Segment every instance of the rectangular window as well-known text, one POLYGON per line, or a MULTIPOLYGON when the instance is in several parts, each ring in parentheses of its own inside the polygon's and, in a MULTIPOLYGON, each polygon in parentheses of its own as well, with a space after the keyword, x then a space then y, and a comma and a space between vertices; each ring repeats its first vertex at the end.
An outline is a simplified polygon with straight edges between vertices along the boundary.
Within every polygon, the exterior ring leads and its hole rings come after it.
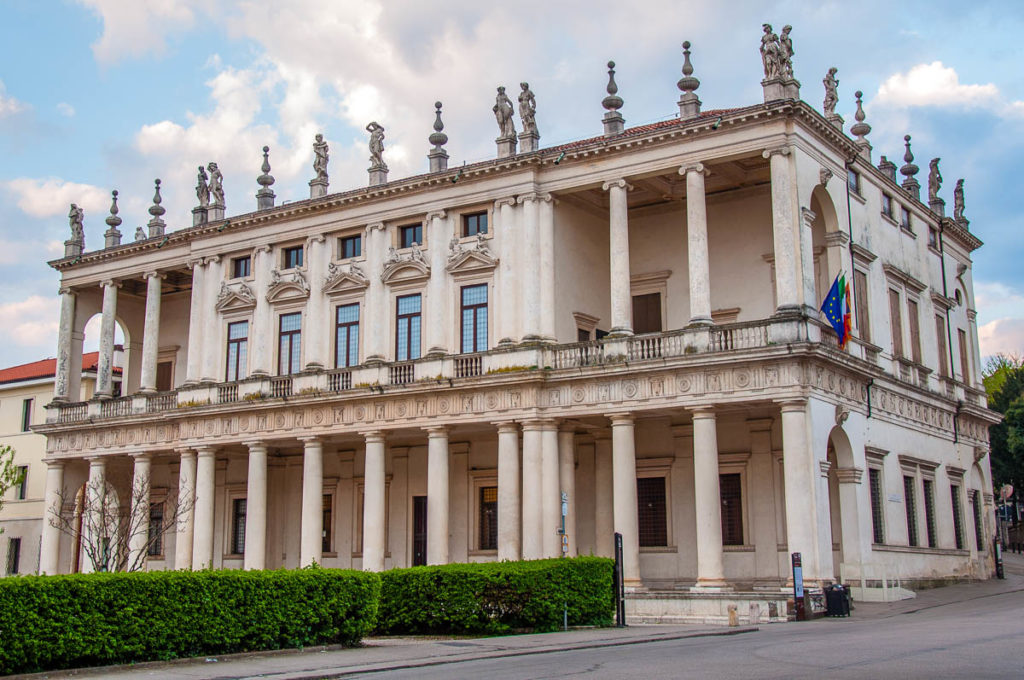
POLYGON ((914 487, 915 478, 912 476, 903 476, 905 505, 908 533, 908 543, 911 547, 919 545, 916 517, 916 507, 914 487))
POLYGON ((322 501, 322 543, 321 547, 322 553, 329 553, 334 552, 333 545, 333 534, 332 530, 333 524, 333 494, 324 494, 322 501))
POLYGON ((419 294, 398 297, 396 303, 396 361, 403 361, 416 359, 420 356, 421 322, 421 298, 419 294))
POLYGON ((152 556, 162 556, 163 550, 164 508, 163 502, 150 503, 147 555, 152 556))
POLYGON ((247 377, 247 359, 248 321, 233 322, 228 324, 228 334, 226 378, 228 382, 239 380, 247 377))
POLYGON ((890 314, 892 337, 893 355, 897 357, 904 356, 902 329, 902 323, 900 305, 900 296, 898 291, 891 289, 889 291, 889 298, 890 314))
POLYGON ((962 379, 963 383, 970 385, 969 354, 967 335, 963 329, 957 329, 962 379))
POLYGON ((345 259, 359 257, 361 256, 361 243, 362 239, 361 235, 356 235, 352 236, 339 238, 339 259, 345 259))
POLYGON ((32 398, 23 399, 23 404, 21 424, 21 432, 29 432, 32 422, 34 399, 32 398))
POLYGON ((422 224, 413 224, 399 227, 400 243, 400 248, 409 248, 415 243, 419 245, 423 245, 422 232, 422 224))
POLYGON ((237 498, 232 501, 231 555, 240 555, 244 554, 245 546, 246 515, 247 507, 247 498, 237 498))
POLYGON ((662 331, 661 306, 661 300, 660 293, 651 293, 632 296, 633 320, 633 330, 635 334, 658 332, 662 331))
POLYGON ((359 340, 359 303, 338 306, 336 310, 336 360, 335 364, 337 368, 356 366, 359 362, 358 344, 359 340))
POLYGON ((933 548, 937 547, 937 535, 935 511, 934 486, 933 480, 927 479, 923 479, 923 487, 926 521, 926 527, 928 547, 933 548))
POLYGON ((870 333, 867 276, 866 273, 860 270, 854 270, 854 290, 856 310, 857 326, 861 338, 865 341, 870 342, 870 333))
POLYGON ((577 330, 577 342, 589 342, 591 339, 591 331, 579 328, 577 330))
POLYGON ((930 248, 937 249, 938 247, 938 230, 934 227, 929 227, 928 240, 928 245, 930 248))
POLYGON ((302 267, 303 265, 303 246, 294 246, 296 247, 285 248, 283 251, 283 268, 288 269, 302 267))
POLYGON ((912 233, 913 231, 911 227, 911 217, 909 209, 905 207, 901 207, 900 214, 900 226, 904 229, 912 233))
POLYGON ((940 314, 935 314, 935 323, 938 353, 938 368, 940 377, 949 377, 949 367, 946 328, 945 320, 944 316, 940 314))
POLYGON ((719 474, 720 488, 722 535, 723 545, 743 545, 743 525, 742 510, 741 477, 739 473, 719 474))
POLYGON ((951 492, 952 509, 955 540, 955 547, 959 550, 963 550, 965 545, 963 527, 963 519, 961 505, 960 486, 953 483, 950 488, 951 492))
POLYGON ((468 214, 462 216, 463 228, 463 237, 471 237, 480 234, 486 234, 488 231, 488 217, 487 212, 481 212, 479 213, 468 214))
POLYGON ((974 518, 974 528, 975 532, 976 548, 979 553, 985 550, 984 538, 984 516, 982 506, 982 500, 980 491, 976 490, 971 490, 971 501, 974 518))
POLYGON ((881 474, 881 470, 874 468, 869 468, 869 481, 871 506, 873 537, 873 543, 878 544, 884 544, 885 540, 884 531, 884 509, 882 493, 881 474))
POLYGON ((860 194, 860 175, 854 170, 848 168, 847 174, 848 188, 855 193, 860 194))
POLYGON ((889 194, 883 193, 881 199, 881 213, 886 216, 891 218, 893 217, 892 198, 889 194))
POLYGON ((19 574, 20 563, 21 538, 10 538, 8 541, 8 546, 6 572, 7 576, 19 574))
POLYGON ((242 257, 234 258, 231 263, 232 267, 232 278, 244 278, 250 276, 251 266, 251 260, 250 256, 244 256, 242 257))
POLYGON ((668 545, 667 526, 667 507, 665 477, 645 477, 637 479, 639 543, 640 547, 664 547, 668 545))
POLYGON ((465 286, 461 288, 461 351, 464 353, 485 351, 488 346, 487 338, 488 332, 488 289, 486 283, 481 285, 465 286))
POLYGON ((15 497, 16 500, 25 500, 27 497, 27 480, 28 466, 16 466, 17 482, 15 497))
POLYGON ((496 486, 479 487, 478 528, 478 550, 497 550, 498 508, 498 494, 496 486))
POLYGON ((299 372, 301 355, 301 312, 280 315, 279 321, 279 375, 288 375, 299 372))
POLYGON ((911 357, 914 362, 920 364, 921 362, 921 349, 918 304, 915 300, 908 299, 907 303, 908 313, 908 324, 910 335, 911 357))

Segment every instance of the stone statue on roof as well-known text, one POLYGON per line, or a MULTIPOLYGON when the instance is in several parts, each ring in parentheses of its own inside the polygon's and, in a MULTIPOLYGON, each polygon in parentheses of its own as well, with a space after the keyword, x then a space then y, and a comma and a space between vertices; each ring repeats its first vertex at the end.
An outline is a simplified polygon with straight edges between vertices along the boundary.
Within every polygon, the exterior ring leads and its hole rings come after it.
POLYGON ((964 179, 958 179, 954 191, 954 220, 959 223, 963 223, 967 220, 964 215, 965 204, 964 199, 964 179))
POLYGON ((939 191, 943 180, 939 168, 939 164, 940 158, 935 158, 931 160, 929 167, 928 186, 928 196, 929 202, 933 202, 937 200, 939 191))
POLYGON ((785 25, 781 33, 779 39, 779 64, 781 76, 787 79, 792 79, 794 76, 792 58, 794 54, 793 44, 790 35, 792 29, 792 25, 785 25))
POLYGON ((210 189, 208 183, 208 177, 205 168, 201 164, 198 168, 198 176, 196 192, 199 203, 199 207, 208 207, 210 200, 210 189))
POLYGON ((329 158, 329 149, 328 145, 323 139, 323 135, 319 133, 315 135, 315 141, 313 145, 314 156, 313 167, 316 174, 316 179, 328 180, 328 175, 327 169, 329 158))
POLYGON ((207 167, 209 171, 209 189, 212 205, 222 207, 225 205, 225 198, 223 186, 223 176, 216 162, 210 162, 207 167))
POLYGON ((84 210, 75 204, 70 204, 69 219, 69 224, 71 231, 71 241, 80 245, 84 245, 84 210))
POLYGON ((778 35, 775 34, 771 25, 766 23, 763 26, 763 34, 761 40, 760 52, 762 57, 765 79, 769 80, 782 77, 782 71, 780 57, 780 52, 781 48, 778 35))
POLYGON ((513 117, 514 109, 511 101, 505 93, 505 86, 498 86, 497 91, 496 102, 493 109, 500 131, 499 136, 504 138, 507 137, 514 137, 516 133, 513 117))
POLYGON ((535 121, 536 105, 536 99, 527 82, 522 82, 521 87, 522 91, 518 97, 519 107, 519 113, 524 133, 540 134, 535 121))
POLYGON ((837 71, 837 67, 830 67, 823 81, 825 92, 825 97, 823 107, 824 112, 827 116, 834 115, 838 100, 838 87, 839 81, 835 77, 837 71))
POLYGON ((144 240, 148 237, 145 232, 141 226, 139 226, 135 229, 134 240, 138 241, 140 240, 144 240))
POLYGON ((370 134, 369 145, 371 169, 386 169, 387 167, 383 159, 384 143, 384 127, 372 120, 365 128, 370 134))

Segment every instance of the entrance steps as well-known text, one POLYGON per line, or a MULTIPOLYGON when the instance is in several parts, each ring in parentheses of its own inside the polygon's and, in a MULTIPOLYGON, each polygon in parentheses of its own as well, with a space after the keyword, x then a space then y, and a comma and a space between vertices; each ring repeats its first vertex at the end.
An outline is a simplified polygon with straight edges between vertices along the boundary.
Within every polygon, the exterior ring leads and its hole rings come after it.
POLYGON ((627 624, 677 624, 730 625, 730 608, 735 607, 735 625, 755 625, 787 621, 787 602, 791 595, 783 592, 756 591, 708 592, 697 593, 681 590, 652 590, 627 591, 625 602, 627 624))

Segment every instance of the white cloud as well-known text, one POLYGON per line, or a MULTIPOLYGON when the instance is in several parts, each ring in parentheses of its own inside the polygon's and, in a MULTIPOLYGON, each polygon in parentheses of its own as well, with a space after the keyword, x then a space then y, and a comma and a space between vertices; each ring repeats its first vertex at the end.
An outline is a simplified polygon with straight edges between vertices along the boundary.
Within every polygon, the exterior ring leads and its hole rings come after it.
POLYGON ((896 108, 923 107, 968 108, 980 108, 989 110, 1002 117, 1024 117, 1024 101, 1007 101, 995 84, 962 84, 955 68, 945 66, 940 60, 929 63, 915 65, 906 72, 893 74, 880 85, 874 103, 896 108))
POLYGON ((59 315, 59 302, 57 296, 47 297, 39 295, 32 295, 23 301, 0 303, 0 341, 5 346, 33 347, 38 348, 41 356, 52 355, 52 348, 56 346, 59 315))
POLYGON ((76 112, 73 106, 65 102, 61 102, 56 105, 58 112, 67 117, 73 117, 76 112))
POLYGON ((978 330, 980 348, 982 356, 990 356, 1000 353, 1019 356, 1024 355, 1024 318, 1001 318, 980 326, 978 330))
POLYGON ((54 217, 68 214, 70 203, 75 203, 84 209, 87 214, 92 211, 105 211, 109 204, 110 196, 108 192, 92 185, 71 182, 52 177, 43 179, 31 178, 18 178, 8 181, 2 185, 9 193, 13 194, 17 205, 27 215, 38 218, 54 217))
POLYGON ((171 2, 164 0, 77 0, 81 4, 91 9, 103 21, 103 34, 92 47, 95 58, 102 63, 114 63, 122 59, 138 57, 149 53, 162 54, 166 48, 166 37, 186 31, 194 27, 196 10, 207 4, 199 0, 175 0, 171 2))
POLYGON ((63 243, 56 241, 46 241, 34 240, 26 238, 14 240, 0 237, 0 265, 18 265, 39 260, 41 253, 45 253, 47 258, 54 258, 62 256, 64 248, 63 243))
POLYGON ((28 109, 28 105, 11 96, 7 95, 4 83, 0 80, 0 118, 22 112, 28 109))

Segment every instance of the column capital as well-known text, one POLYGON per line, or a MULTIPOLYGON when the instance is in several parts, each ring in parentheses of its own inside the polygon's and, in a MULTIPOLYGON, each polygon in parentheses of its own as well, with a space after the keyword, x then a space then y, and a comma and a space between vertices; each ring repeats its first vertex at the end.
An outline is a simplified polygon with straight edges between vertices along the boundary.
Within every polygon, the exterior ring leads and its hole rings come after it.
POLYGON ((494 201, 494 210, 498 210, 505 205, 512 206, 516 205, 517 200, 516 197, 504 197, 494 201))
POLYGON ((272 247, 268 244, 256 245, 252 250, 252 256, 254 257, 261 253, 269 253, 272 251, 272 247))
POLYGON ((186 268, 195 270, 196 268, 204 266, 203 258, 199 257, 191 258, 186 261, 186 268))
POLYGON ((117 281, 112 279, 107 279, 100 282, 100 287, 103 288, 113 287, 116 288, 121 288, 123 284, 121 281, 117 281))
POLYGON ((221 259, 221 255, 211 255, 203 258, 205 264, 215 263, 219 263, 221 259))
POLYGON ((65 286, 61 285, 58 290, 58 295, 68 295, 76 297, 78 293, 70 287, 65 286))
POLYGON ((504 433, 518 433, 519 425, 514 421, 498 421, 493 423, 497 428, 499 434, 504 433))
POLYGON ((366 443, 379 443, 383 444, 386 440, 386 436, 384 432, 377 430, 369 431, 363 433, 364 438, 366 443))
POLYGON ((61 470, 65 468, 66 461, 62 459, 49 459, 43 461, 46 465, 48 469, 54 469, 61 470))
POLYGON ((267 443, 263 440, 246 440, 241 443, 248 448, 251 453, 255 449, 257 450, 261 449, 265 452, 267 451, 268 447, 267 443))
POLYGON ((700 406, 690 409, 690 411, 694 420, 701 419, 715 419, 716 415, 715 407, 711 406, 700 406))
POLYGON ((686 175, 692 172, 704 176, 708 176, 710 173, 700 161, 681 165, 678 170, 678 174, 682 175, 686 175))
POLYGON ((183 458, 192 456, 196 455, 193 449, 189 447, 182 447, 174 449, 175 453, 177 453, 183 458))
POLYGON ((633 190, 633 186, 623 178, 616 179, 607 181, 602 184, 602 190, 607 191, 612 188, 623 188, 627 191, 633 190))
POLYGON ((437 426, 432 426, 421 428, 428 433, 428 438, 447 438, 449 431, 448 425, 441 425, 437 426))
MULTIPOLYGON (((811 226, 817 216, 813 211, 806 207, 802 206, 800 210, 801 210, 801 216, 804 222, 807 226, 811 226)), ((842 233, 841 231, 836 233, 842 233)))
POLYGON ((101 463, 105 464, 106 460, 106 456, 100 455, 92 455, 90 456, 86 456, 85 459, 91 466, 101 463))
POLYGON ((780 400, 776 402, 780 407, 783 413, 788 412, 805 411, 808 402, 806 398, 798 397, 796 398, 780 400))
POLYGON ((534 431, 543 429, 545 419, 541 418, 530 418, 519 421, 522 427, 523 431, 534 431))
POLYGON ((323 443, 322 437, 313 435, 314 436, 301 436, 296 438, 300 441, 303 442, 304 446, 308 447, 311 445, 315 445, 317 444, 322 445, 323 443))
POLYGON ((152 452, 140 452, 132 454, 131 455, 135 462, 142 461, 151 461, 153 457, 152 452))
POLYGON ((162 280, 166 279, 166 274, 153 270, 144 272, 143 277, 145 279, 154 278, 158 278, 162 280))
POLYGON ((217 450, 216 446, 208 445, 202 445, 194 447, 198 457, 212 457, 216 454, 217 450))
POLYGON ((774 147, 767 148, 762 152, 762 156, 764 159, 768 159, 774 155, 779 155, 786 156, 792 154, 792 147, 789 145, 782 145, 774 147))
POLYGON ((531 192, 520 195, 516 198, 517 203, 523 204, 529 201, 537 201, 540 195, 535 192, 531 192))
POLYGON ((307 248, 309 248, 315 243, 322 243, 326 242, 326 237, 322 234, 316 234, 308 237, 305 242, 307 248))
POLYGON ((633 425, 635 421, 634 415, 631 413, 613 413, 605 415, 611 422, 612 426, 633 425))
POLYGON ((369 236, 375 231, 384 231, 386 227, 383 222, 375 222, 367 224, 366 228, 366 232, 369 236))
POLYGON ((434 219, 444 220, 447 216, 447 211, 443 209, 428 211, 425 216, 425 221, 431 221, 434 219))

